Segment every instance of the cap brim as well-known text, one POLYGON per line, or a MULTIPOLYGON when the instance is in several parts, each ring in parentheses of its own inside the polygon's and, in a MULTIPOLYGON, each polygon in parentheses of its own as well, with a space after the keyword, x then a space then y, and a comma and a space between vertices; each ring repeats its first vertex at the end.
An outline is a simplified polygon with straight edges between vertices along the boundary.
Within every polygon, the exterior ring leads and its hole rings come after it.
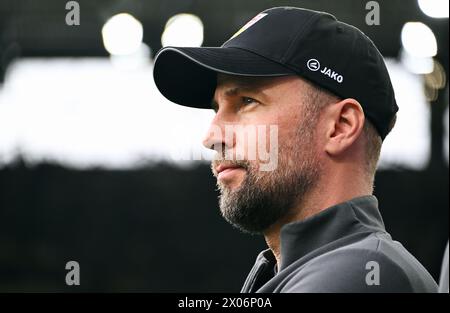
POLYGON ((282 65, 251 52, 239 48, 205 47, 185 47, 181 48, 167 47, 160 50, 155 59, 154 70, 153 74, 156 86, 159 90, 166 98, 175 103, 186 106, 200 108, 211 108, 211 101, 213 98, 216 86, 217 73, 244 76, 259 76, 264 77, 293 75, 295 73, 282 65))

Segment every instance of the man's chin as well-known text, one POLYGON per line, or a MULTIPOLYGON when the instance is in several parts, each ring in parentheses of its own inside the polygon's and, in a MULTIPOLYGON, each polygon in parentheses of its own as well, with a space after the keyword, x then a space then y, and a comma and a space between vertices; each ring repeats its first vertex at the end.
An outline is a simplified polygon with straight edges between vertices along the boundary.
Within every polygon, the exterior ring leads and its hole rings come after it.
POLYGON ((232 168, 224 170, 217 175, 217 182, 221 187, 230 189, 232 190, 237 188, 242 185, 242 183, 244 180, 247 173, 247 171, 243 168, 232 168))

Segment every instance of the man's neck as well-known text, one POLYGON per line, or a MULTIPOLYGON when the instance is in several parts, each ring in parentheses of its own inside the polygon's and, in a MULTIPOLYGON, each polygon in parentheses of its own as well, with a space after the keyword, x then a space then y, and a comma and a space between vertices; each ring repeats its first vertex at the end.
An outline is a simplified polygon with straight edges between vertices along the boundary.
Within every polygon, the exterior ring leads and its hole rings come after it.
POLYGON ((327 192, 322 187, 310 193, 301 200, 294 209, 290 210, 291 213, 281 219, 264 232, 264 236, 267 244, 271 250, 276 259, 278 268, 281 266, 281 248, 280 235, 282 227, 287 224, 290 223, 304 220, 334 205, 345 202, 357 197, 371 194, 371 188, 359 188, 362 190, 348 189, 353 191, 349 192, 343 192, 332 194, 327 192))

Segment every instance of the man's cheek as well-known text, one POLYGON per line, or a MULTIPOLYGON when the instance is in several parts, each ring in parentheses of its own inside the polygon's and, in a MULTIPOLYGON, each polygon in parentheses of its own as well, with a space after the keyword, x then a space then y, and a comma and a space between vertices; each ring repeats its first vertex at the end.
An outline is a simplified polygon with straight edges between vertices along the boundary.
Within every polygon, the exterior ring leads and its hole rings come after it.
POLYGON ((279 151, 280 153, 279 144, 279 132, 278 125, 268 125, 267 129, 262 129, 258 133, 258 155, 260 162, 260 171, 273 171, 277 169, 278 163, 279 151))
POLYGON ((235 153, 236 157, 240 157, 250 161, 257 161, 260 165, 259 170, 266 171, 271 171, 276 169, 278 162, 278 154, 279 150, 278 143, 278 125, 273 124, 269 125, 264 124, 262 125, 256 125, 236 126, 235 131, 235 140, 236 138, 235 153))

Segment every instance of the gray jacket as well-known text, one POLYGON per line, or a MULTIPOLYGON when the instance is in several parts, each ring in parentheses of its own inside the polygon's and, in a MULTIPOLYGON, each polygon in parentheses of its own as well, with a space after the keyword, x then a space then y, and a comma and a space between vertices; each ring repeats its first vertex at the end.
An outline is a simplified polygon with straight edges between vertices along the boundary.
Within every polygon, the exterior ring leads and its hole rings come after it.
POLYGON ((269 249, 260 253, 241 291, 245 293, 253 292, 264 293, 287 292, 437 292, 437 285, 431 276, 415 257, 410 254, 399 242, 394 241, 386 231, 378 207, 378 201, 373 195, 353 199, 347 202, 333 206, 303 221, 286 224, 281 231, 281 265, 277 270, 275 258, 269 249))

